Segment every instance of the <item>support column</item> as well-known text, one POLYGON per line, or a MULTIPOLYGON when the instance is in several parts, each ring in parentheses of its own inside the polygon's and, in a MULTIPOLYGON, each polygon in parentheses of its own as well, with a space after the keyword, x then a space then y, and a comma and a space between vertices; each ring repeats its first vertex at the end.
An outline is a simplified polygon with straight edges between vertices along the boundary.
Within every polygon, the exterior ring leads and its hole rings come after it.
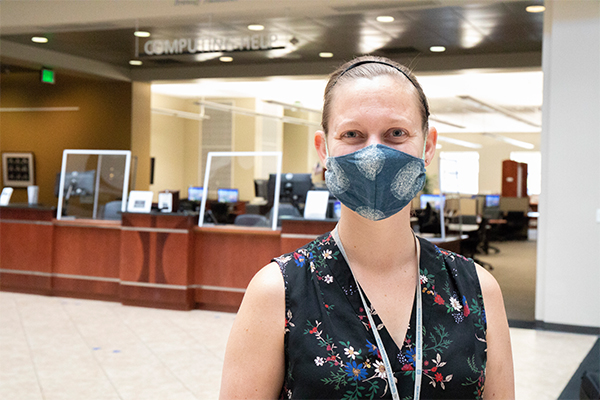
POLYGON ((132 183, 135 182, 135 188, 131 189, 142 190, 149 190, 150 184, 150 161, 151 113, 151 84, 146 82, 132 82, 132 115, 131 119, 132 123, 131 132, 132 170, 132 174, 134 173, 134 165, 135 161, 133 157, 137 157, 137 172, 135 177, 132 175, 132 183))
POLYGON ((536 319, 547 324, 571 325, 596 328, 600 327, 600 259, 597 252, 600 247, 600 223, 596 214, 600 208, 600 1, 577 1, 547 0, 544 24, 543 56, 544 88, 542 142, 542 190, 539 206, 538 258, 536 290, 536 319))

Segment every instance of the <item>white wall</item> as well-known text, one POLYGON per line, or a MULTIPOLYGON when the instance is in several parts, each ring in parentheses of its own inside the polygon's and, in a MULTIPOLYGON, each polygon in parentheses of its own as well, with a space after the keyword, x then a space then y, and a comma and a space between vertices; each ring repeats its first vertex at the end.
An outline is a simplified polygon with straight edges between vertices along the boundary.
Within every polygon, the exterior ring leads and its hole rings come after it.
POLYGON ((600 1, 547 1, 544 24, 543 60, 544 88, 542 143, 542 190, 539 207, 538 257, 536 303, 536 319, 548 323, 600 327, 600 259, 597 252, 600 247, 600 224, 596 220, 596 213, 600 206, 600 1))
MULTIPOLYGON (((497 194, 501 193, 502 185, 502 161, 510 158, 510 153, 517 151, 525 151, 525 149, 497 140, 479 133, 459 133, 444 135, 451 138, 481 144, 483 147, 479 149, 473 149, 453 144, 447 142, 437 141, 443 148, 436 150, 436 155, 427 169, 427 173, 432 179, 432 189, 438 189, 439 162, 439 153, 447 151, 474 151, 478 152, 480 156, 479 165, 479 193, 484 194, 497 194)), ((540 151, 540 133, 523 132, 525 133, 500 133, 504 136, 526 142, 535 145, 531 151, 540 151)), ((430 125, 435 126, 433 122, 430 125)))

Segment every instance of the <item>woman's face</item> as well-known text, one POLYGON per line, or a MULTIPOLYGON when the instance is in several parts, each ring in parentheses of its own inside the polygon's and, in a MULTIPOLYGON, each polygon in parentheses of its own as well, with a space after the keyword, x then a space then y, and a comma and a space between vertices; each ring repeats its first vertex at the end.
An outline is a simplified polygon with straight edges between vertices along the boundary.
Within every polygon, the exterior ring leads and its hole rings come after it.
MULTIPOLYGON (((326 139, 323 132, 317 132, 316 145, 323 162, 325 154, 324 141, 327 141, 330 156, 341 156, 373 144, 382 144, 421 158, 425 139, 422 129, 422 119, 415 90, 411 84, 387 75, 372 78, 360 78, 345 82, 334 89, 328 126, 329 132, 326 139)), ((433 146, 429 149, 431 142, 427 144, 428 152, 435 151, 436 134, 433 128, 432 142, 433 146)), ((426 155, 426 160, 432 159, 426 155)))

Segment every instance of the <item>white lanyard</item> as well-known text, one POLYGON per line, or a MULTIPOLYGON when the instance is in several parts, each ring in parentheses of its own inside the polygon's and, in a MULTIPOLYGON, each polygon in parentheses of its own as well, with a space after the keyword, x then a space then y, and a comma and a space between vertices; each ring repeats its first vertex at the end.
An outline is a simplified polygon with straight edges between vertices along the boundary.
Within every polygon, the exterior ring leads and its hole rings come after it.
MULTIPOLYGON (((345 251, 339 238, 337 225, 331 233, 348 265, 355 281, 359 293, 370 324, 385 367, 391 393, 394 400, 399 400, 399 396, 393 373, 389 359, 378 331, 373 319, 370 309, 367 304, 361 289, 352 271, 345 251)), ((419 268, 417 272, 416 305, 416 330, 415 371, 415 380, 413 400, 418 400, 420 397, 420 392, 422 376, 422 304, 421 286, 419 277, 420 271, 419 268)), ((420 254, 417 250, 417 265, 420 266, 420 254)), ((416 236, 415 243, 417 249, 418 249, 416 236)))

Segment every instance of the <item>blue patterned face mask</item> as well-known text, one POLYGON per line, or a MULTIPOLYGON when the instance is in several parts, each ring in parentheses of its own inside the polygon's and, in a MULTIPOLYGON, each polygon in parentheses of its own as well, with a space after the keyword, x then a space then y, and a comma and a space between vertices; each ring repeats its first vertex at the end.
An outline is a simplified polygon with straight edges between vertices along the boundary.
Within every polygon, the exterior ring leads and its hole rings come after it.
POLYGON ((411 201, 423 187, 425 180, 425 168, 423 159, 418 158, 390 147, 379 144, 374 144, 352 153, 336 157, 327 157, 325 177, 327 186, 331 193, 339 199, 344 205, 365 218, 375 221, 387 218, 397 213, 410 203, 411 201))

